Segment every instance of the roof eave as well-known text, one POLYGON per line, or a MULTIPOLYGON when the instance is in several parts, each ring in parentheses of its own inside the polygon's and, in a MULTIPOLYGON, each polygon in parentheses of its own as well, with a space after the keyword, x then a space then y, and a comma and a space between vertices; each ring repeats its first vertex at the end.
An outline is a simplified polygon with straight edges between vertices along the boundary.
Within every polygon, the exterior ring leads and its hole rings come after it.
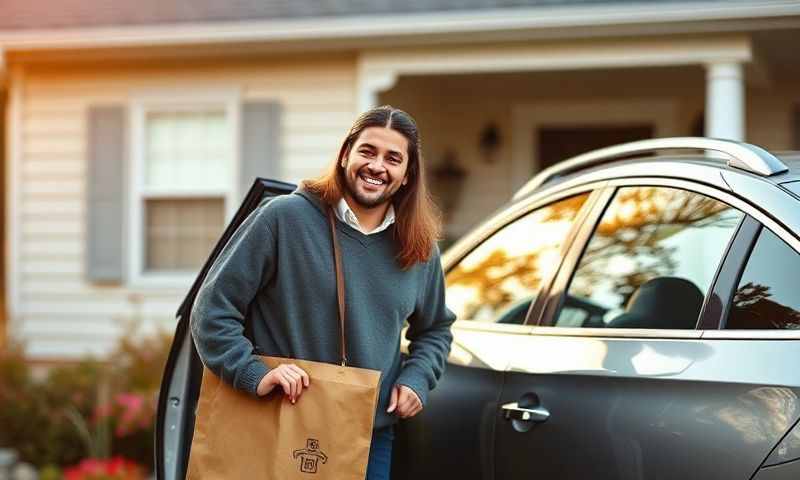
POLYGON ((558 34, 576 36, 577 30, 584 36, 596 33, 607 35, 610 26, 625 34, 625 27, 661 26, 656 33, 670 33, 669 25, 676 27, 672 32, 685 32, 688 25, 701 23, 719 31, 725 29, 708 22, 729 22, 731 30, 747 28, 748 22, 759 22, 760 28, 786 28, 800 25, 800 2, 793 0, 769 0, 765 1, 709 1, 696 3, 638 4, 521 8, 478 11, 328 18, 197 23, 32 30, 18 31, 0 31, 0 45, 6 52, 25 51, 157 46, 162 45, 194 45, 236 43, 273 43, 328 40, 344 42, 378 40, 393 39, 400 43, 416 37, 439 37, 451 35, 500 34, 507 36, 540 31, 551 37, 558 34))

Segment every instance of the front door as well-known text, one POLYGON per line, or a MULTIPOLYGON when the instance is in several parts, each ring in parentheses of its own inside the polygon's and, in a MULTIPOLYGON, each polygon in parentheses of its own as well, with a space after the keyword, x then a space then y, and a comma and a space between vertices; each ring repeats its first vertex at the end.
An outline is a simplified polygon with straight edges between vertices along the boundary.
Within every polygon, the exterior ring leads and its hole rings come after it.
POLYGON ((632 125, 617 125, 601 126, 591 125, 563 127, 559 126, 541 126, 536 133, 536 143, 539 147, 538 156, 538 168, 543 169, 553 165, 558 162, 586 152, 605 147, 633 141, 652 138, 654 134, 653 125, 641 124, 632 125))

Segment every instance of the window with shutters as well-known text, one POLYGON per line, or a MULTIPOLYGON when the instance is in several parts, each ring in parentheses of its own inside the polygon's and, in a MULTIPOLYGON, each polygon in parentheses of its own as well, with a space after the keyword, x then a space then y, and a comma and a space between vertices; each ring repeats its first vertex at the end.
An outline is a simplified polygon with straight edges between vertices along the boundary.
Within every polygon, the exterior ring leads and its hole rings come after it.
POLYGON ((236 103, 232 101, 207 101, 174 103, 163 100, 142 102, 134 110, 132 189, 131 261, 134 280, 159 281, 182 284, 193 277, 202 266, 236 207, 237 193, 236 125, 235 118, 236 103))
POLYGON ((224 111, 155 111, 146 113, 142 197, 143 203, 144 271, 195 270, 201 266, 223 229, 225 199, 231 184, 233 163, 231 141, 224 111))

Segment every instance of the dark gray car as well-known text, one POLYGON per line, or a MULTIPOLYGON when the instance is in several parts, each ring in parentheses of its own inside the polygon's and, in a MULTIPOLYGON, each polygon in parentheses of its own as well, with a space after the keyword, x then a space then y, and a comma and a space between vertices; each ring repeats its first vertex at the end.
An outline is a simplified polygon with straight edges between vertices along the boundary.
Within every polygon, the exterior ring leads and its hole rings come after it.
MULTIPOLYGON (((525 479, 535 478, 684 479, 800 479, 800 373, 800 292, 800 155, 774 155, 749 144, 699 138, 673 138, 636 142, 595 151, 560 163, 533 178, 507 205, 448 250, 443 257, 448 287, 447 302, 460 318, 453 327, 454 340, 447 370, 421 415, 397 425, 392 478, 525 479)), ((178 310, 178 324, 159 399, 156 441, 157 478, 184 479, 202 370, 188 328, 190 307, 202 279, 221 248, 245 216, 267 197, 289 193, 294 185, 258 179, 178 310)))

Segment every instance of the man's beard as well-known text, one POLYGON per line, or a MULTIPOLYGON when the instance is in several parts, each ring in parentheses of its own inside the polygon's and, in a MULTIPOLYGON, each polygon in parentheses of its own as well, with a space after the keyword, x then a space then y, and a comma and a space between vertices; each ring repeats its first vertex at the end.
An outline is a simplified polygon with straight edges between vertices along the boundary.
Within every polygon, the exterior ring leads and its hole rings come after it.
POLYGON ((399 188, 391 191, 388 186, 392 182, 386 182, 387 186, 381 194, 377 197, 367 197, 359 192, 355 185, 358 180, 358 175, 354 181, 349 176, 345 175, 345 184, 348 196, 354 200, 361 207, 369 209, 377 207, 388 201, 392 198, 399 188))

